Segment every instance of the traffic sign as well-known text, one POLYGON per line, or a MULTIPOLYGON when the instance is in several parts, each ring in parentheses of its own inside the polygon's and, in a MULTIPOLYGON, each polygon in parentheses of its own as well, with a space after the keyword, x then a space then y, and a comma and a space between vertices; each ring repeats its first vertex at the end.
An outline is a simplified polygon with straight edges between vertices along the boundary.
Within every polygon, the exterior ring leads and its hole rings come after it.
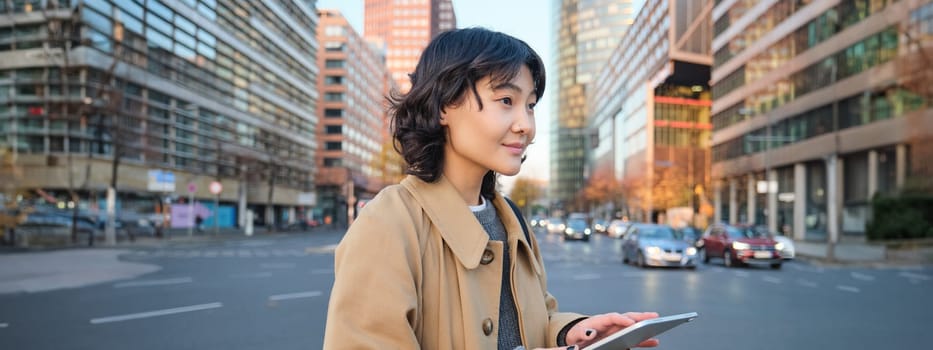
POLYGON ((195 183, 191 182, 192 183, 188 183, 187 189, 189 193, 194 193, 197 191, 197 187, 195 183))

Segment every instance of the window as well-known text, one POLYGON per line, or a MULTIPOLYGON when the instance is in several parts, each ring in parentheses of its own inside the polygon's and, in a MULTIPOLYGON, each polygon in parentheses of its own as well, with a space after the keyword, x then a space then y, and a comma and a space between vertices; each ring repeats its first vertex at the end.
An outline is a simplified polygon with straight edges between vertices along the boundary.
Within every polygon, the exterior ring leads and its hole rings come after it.
POLYGON ((335 117, 340 118, 338 117, 343 117, 343 110, 341 109, 325 109, 324 113, 325 117, 335 117))
POLYGON ((341 134, 342 132, 342 125, 326 125, 325 130, 326 134, 341 134))
POLYGON ((328 68, 344 68, 345 66, 345 61, 341 60, 327 59, 325 62, 325 67, 328 68))
POLYGON ((342 143, 338 141, 334 142, 326 142, 325 145, 325 150, 336 150, 338 151, 342 149, 342 143))

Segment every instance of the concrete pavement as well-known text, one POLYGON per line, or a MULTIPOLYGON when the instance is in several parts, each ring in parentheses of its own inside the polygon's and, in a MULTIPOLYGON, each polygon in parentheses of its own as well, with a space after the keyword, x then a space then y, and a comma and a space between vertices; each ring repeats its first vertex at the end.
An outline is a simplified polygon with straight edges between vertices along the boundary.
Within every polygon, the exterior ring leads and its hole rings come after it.
POLYGON ((80 250, 67 250, 7 253, 0 255, 0 294, 41 292, 66 288, 75 288, 99 283, 132 278, 160 270, 159 266, 121 261, 117 258, 128 251, 117 249, 82 249, 80 250))
MULTIPOLYGON (((217 235, 210 232, 197 233, 189 237, 186 232, 172 232, 164 238, 146 237, 139 237, 132 241, 118 241, 117 245, 112 247, 102 247, 103 242, 97 242, 95 247, 89 248, 83 245, 50 248, 34 247, 27 248, 1 247, 0 252, 0 294, 41 292, 61 289, 82 287, 95 284, 133 278, 160 270, 159 266, 123 261, 118 258, 136 248, 159 248, 184 243, 235 240, 262 239, 271 236, 263 231, 247 237, 239 230, 221 230, 217 235)), ((337 230, 337 228, 313 228, 310 233, 337 230)), ((293 233, 274 233, 273 235, 307 234, 291 232, 293 233)))

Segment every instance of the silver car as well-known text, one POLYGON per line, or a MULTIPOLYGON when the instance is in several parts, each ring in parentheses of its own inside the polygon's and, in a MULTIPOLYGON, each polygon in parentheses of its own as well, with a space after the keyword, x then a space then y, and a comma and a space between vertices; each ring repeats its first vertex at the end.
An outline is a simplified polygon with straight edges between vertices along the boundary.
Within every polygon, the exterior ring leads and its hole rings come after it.
POLYGON ((697 265, 697 249, 676 234, 670 226, 664 225, 639 223, 631 225, 624 236, 622 248, 622 257, 623 263, 633 262, 640 267, 650 266, 669 267, 685 267, 693 270, 697 265))

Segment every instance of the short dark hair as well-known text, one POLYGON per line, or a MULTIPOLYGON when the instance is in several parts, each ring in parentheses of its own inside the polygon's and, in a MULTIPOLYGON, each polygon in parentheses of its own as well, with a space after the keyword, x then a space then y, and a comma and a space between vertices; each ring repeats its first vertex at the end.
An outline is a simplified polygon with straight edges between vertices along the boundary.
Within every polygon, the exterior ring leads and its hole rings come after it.
MULTIPOLYGON (((467 28, 444 32, 435 37, 424 50, 414 72, 410 74, 411 88, 407 94, 394 93, 389 96, 391 124, 396 149, 403 157, 407 164, 406 173, 416 176, 427 182, 434 182, 441 176, 444 158, 444 146, 447 141, 445 131, 439 120, 444 107, 460 105, 468 96, 467 91, 471 91, 477 102, 479 109, 483 108, 476 86, 479 80, 489 76, 493 85, 510 81, 518 74, 522 66, 527 66, 531 73, 536 96, 540 99, 543 95, 545 84, 544 64, 535 51, 525 42, 506 34, 482 28, 467 28)), ((489 199, 494 197, 496 174, 490 170, 483 178, 481 195, 489 199)))

